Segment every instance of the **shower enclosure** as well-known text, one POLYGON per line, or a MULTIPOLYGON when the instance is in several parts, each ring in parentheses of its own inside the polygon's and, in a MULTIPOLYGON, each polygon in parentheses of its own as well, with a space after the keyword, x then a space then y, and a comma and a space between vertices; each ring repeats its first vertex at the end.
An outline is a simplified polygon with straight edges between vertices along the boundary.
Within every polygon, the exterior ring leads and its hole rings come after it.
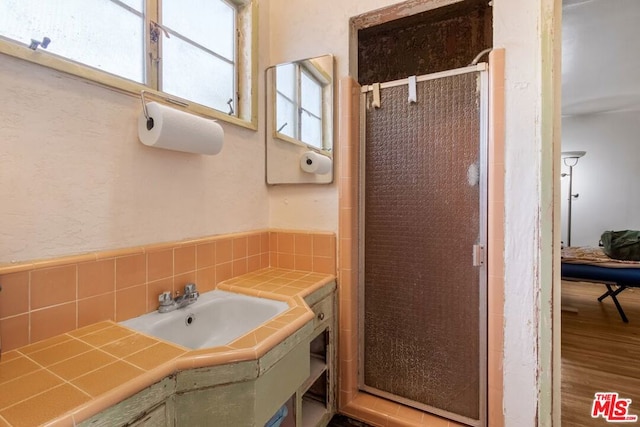
POLYGON ((479 64, 463 68, 363 87, 362 92, 360 204, 359 386, 361 390, 473 426, 486 425, 486 268, 484 257, 486 247, 487 161, 487 64, 479 64))

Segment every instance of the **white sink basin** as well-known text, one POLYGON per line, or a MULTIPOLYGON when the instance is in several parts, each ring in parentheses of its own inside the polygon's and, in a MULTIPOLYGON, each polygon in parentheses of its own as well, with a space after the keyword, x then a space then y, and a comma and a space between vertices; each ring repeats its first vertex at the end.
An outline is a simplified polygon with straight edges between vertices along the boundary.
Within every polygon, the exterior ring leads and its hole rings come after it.
POLYGON ((218 290, 202 293, 198 300, 189 306, 166 313, 153 312, 125 321, 121 322, 122 325, 143 333, 192 349, 208 348, 227 344, 239 337, 256 328, 265 322, 288 309, 288 304, 281 301, 247 296, 218 290))

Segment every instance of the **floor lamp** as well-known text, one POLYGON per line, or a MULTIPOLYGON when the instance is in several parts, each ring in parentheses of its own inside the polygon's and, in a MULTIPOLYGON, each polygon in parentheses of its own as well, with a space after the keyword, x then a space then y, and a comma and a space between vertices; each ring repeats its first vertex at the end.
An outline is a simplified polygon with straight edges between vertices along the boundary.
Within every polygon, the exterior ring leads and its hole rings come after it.
POLYGON ((560 176, 569 176, 568 214, 567 233, 567 246, 571 246, 571 232, 572 210, 572 202, 573 198, 577 198, 580 194, 572 194, 573 167, 577 165, 579 158, 583 157, 587 153, 584 151, 567 151, 562 153, 562 158, 565 166, 569 166, 569 174, 564 173, 560 176))

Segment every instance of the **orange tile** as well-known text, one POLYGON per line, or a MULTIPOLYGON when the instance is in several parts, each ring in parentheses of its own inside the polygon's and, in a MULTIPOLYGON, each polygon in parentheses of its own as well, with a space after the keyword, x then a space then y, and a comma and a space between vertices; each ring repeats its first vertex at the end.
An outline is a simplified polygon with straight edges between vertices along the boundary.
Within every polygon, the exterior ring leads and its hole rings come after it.
POLYGON ((78 300, 78 327, 81 327, 93 324, 100 321, 111 320, 115 320, 115 292, 112 292, 89 298, 78 300))
POLYGON ((115 291, 115 259, 105 259, 103 260, 78 264, 78 298, 86 298, 115 291))
POLYGON ((174 249, 174 275, 182 274, 188 272, 195 271, 196 267, 196 249, 195 245, 189 245, 174 249))
POLYGON ((76 265, 71 265, 37 270, 31 271, 30 286, 30 300, 31 310, 37 309, 67 302, 75 301, 77 288, 76 271, 76 265))
POLYGON ((270 252, 269 255, 269 266, 272 267, 277 268, 278 266, 277 255, 279 255, 275 252, 270 252))
POLYGON ((355 372, 356 368, 356 361, 342 361, 340 364, 340 371, 342 374, 340 377, 340 390, 351 390, 355 391, 357 388, 357 380, 356 375, 351 375, 350 372, 355 372))
POLYGON ((90 400, 90 397, 76 388, 68 384, 61 385, 4 410, 0 414, 9 422, 14 425, 42 425, 47 422, 58 417, 90 400))
POLYGON ((131 355, 125 358, 126 361, 144 370, 150 370, 158 366, 186 353, 186 350, 165 343, 159 342, 152 346, 131 355))
MULTIPOLYGON (((197 275, 195 270, 190 272, 174 276, 174 283, 173 287, 174 293, 178 292, 179 296, 183 294, 185 285, 192 283, 196 283, 196 279, 197 275)), ((149 309, 155 309, 157 306, 154 306, 149 309)))
POLYGON ((121 289, 146 283, 146 258, 145 253, 121 257, 116 258, 116 289, 121 289))
POLYGON ((29 344, 29 314, 24 314, 0 320, 0 337, 2 340, 2 351, 7 351, 21 347, 29 344))
POLYGON ((259 234, 253 234, 249 236, 248 236, 247 240, 248 242, 247 251, 247 255, 250 256, 259 255, 261 252, 261 235, 259 234))
POLYGON ((23 356, 21 353, 15 350, 12 350, 8 351, 3 351, 1 355, 0 356, 0 365, 2 364, 21 357, 23 356))
POLYGON ((294 235, 294 239, 295 255, 302 255, 311 256, 313 253, 313 236, 310 234, 306 234, 298 233, 294 235))
POLYGON ((266 283, 262 283, 253 287, 255 290, 271 292, 276 290, 277 289, 282 287, 282 285, 278 284, 266 283))
POLYGON ((400 406, 398 403, 390 401, 385 399, 379 398, 376 402, 374 408, 378 411, 388 415, 396 415, 398 411, 400 406))
POLYGON ((156 340, 141 334, 135 333, 126 337, 109 343, 101 347, 102 350, 119 358, 124 358, 151 346, 157 343, 156 340))
POLYGON ((246 258, 248 254, 248 240, 246 236, 240 237, 232 239, 232 246, 233 260, 241 259, 242 258, 246 258))
POLYGON ((447 427, 456 425, 456 423, 449 422, 447 420, 428 413, 424 413, 421 426, 436 427, 447 427))
POLYGON ((341 208, 339 212, 339 223, 340 237, 344 239, 349 239, 353 238, 352 227, 354 216, 354 210, 350 208, 341 208))
POLYGON ((330 235, 326 235, 315 234, 313 237, 313 257, 331 257, 335 256, 335 239, 330 235))
POLYGON ((203 293, 215 289, 215 283, 216 285, 215 276, 215 266, 211 266, 203 269, 198 269, 196 273, 196 282, 199 292, 203 293))
POLYGON ((196 246, 196 268, 201 269, 207 267, 214 266, 215 264, 216 253, 215 252, 215 243, 213 242, 201 244, 196 246))
POLYGON ((57 335, 53 337, 28 345, 19 349, 19 352, 28 355, 56 345, 70 341, 74 339, 69 336, 65 334, 57 335))
POLYGON ((232 273, 233 277, 234 277, 245 274, 248 272, 247 262, 247 258, 243 258, 241 259, 237 259, 233 261, 232 266, 232 273))
POLYGON ((277 252, 278 244, 277 246, 279 232, 269 232, 269 252, 273 253, 277 252))
POLYGON ((10 360, 4 362, 4 355, 2 361, 0 364, 0 385, 6 382, 11 381, 22 376, 39 370, 41 367, 30 359, 18 353, 18 355, 10 360))
POLYGON ((496 351, 503 352, 503 340, 504 320, 503 316, 490 313, 488 317, 488 351, 496 351))
POLYGON ((260 252, 263 253, 269 252, 270 248, 270 233, 268 232, 262 232, 264 233, 260 233, 260 252))
POLYGON ((14 273, 0 276, 0 285, 2 289, 0 296, 0 318, 3 318, 27 312, 29 309, 29 271, 14 273))
POLYGON ((146 285, 140 285, 116 291, 116 321, 123 321, 143 314, 147 312, 147 294, 146 285))
POLYGON ((295 259, 293 253, 277 253, 277 267, 280 268, 290 269, 294 269, 295 265, 295 259))
MULTIPOLYGON (((0 388, 0 408, 6 408, 32 396, 62 384, 63 380, 50 373, 44 369, 40 369, 6 382, 0 388)), ((21 423, 15 425, 26 425, 21 423)))
POLYGON ((399 419, 414 423, 416 425, 421 425, 424 415, 422 411, 417 410, 417 409, 402 405, 399 405, 398 412, 397 410, 396 417, 399 419))
POLYGON ((219 283, 225 280, 229 279, 233 277, 232 274, 233 271, 232 262, 228 262, 226 263, 217 265, 216 268, 216 283, 219 283))
POLYGON ((68 381, 97 369, 102 366, 115 362, 116 358, 99 350, 90 350, 90 351, 68 359, 48 367, 50 371, 68 381))
POLYGON ((173 279, 174 278, 171 277, 151 282, 147 284, 147 313, 158 307, 159 303, 159 295, 162 293, 167 291, 173 293, 173 279))
POLYGON ((249 333, 237 339, 230 343, 229 342, 229 346, 235 349, 252 348, 257 345, 257 338, 253 332, 249 332, 249 333))
POLYGON ((63 342, 53 346, 48 347, 39 351, 31 353, 28 356, 36 362, 45 367, 52 365, 92 350, 92 347, 86 343, 72 338, 71 340, 63 342))
POLYGON ((121 361, 116 362, 102 367, 94 371, 74 379, 71 383, 85 392, 94 397, 98 396, 103 393, 115 387, 144 373, 144 371, 125 362, 121 361))
POLYGON ((277 238, 277 252, 287 254, 293 254, 295 248, 294 233, 280 232, 277 238))
POLYGON ((255 255, 253 256, 249 256, 247 259, 247 269, 249 273, 252 272, 259 270, 261 267, 261 255, 255 255))
POLYGON ((80 338, 86 335, 92 334, 96 332, 113 326, 113 321, 102 321, 86 326, 80 328, 70 332, 67 334, 76 338, 80 338))
POLYGON ((232 240, 227 238, 216 240, 216 265, 231 262, 233 258, 232 244, 232 240))
POLYGON ((275 290, 274 292, 280 295, 289 296, 294 296, 300 293, 300 289, 292 287, 284 286, 282 286, 275 290))
POLYGON ((174 257, 172 249, 165 249, 165 250, 147 253, 147 281, 150 282, 161 279, 168 278, 173 276, 173 269, 174 257))
POLYGON ((300 255, 296 254, 294 257, 294 268, 297 270, 312 271, 313 267, 313 258, 310 256, 304 255, 300 255))
POLYGON ((100 347, 129 336, 135 332, 127 328, 117 325, 113 325, 90 334, 82 336, 80 339, 93 346, 100 347))
POLYGON ((350 391, 342 390, 340 390, 338 397, 338 402, 340 413, 343 413, 344 407, 352 401, 354 393, 350 391))
POLYGON ((30 315, 30 325, 31 329, 30 338, 30 342, 35 342, 76 329, 77 325, 77 304, 75 301, 70 303, 54 306, 40 310, 32 311, 30 315))
POLYGON ((359 408, 359 412, 364 421, 371 424, 375 426, 387 426, 389 415, 380 411, 370 406, 362 406, 359 408))
POLYGON ((323 273, 328 274, 335 274, 336 269, 335 268, 335 262, 334 258, 319 257, 313 256, 313 272, 323 273))
POLYGON ((260 268, 268 268, 270 265, 270 256, 269 252, 264 252, 266 253, 262 253, 260 257, 260 268))

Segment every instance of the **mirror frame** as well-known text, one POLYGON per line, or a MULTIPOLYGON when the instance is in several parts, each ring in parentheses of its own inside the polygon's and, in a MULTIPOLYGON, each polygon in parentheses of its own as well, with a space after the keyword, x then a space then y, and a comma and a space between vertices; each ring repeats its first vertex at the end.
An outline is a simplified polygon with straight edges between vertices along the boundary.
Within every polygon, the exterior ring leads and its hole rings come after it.
POLYGON ((334 118, 335 110, 334 103, 336 86, 335 85, 335 60, 333 55, 327 54, 314 57, 272 65, 265 69, 265 148, 266 152, 265 161, 265 177, 267 184, 285 184, 306 183, 327 184, 333 182, 333 166, 331 173, 320 175, 309 174, 301 171, 298 159, 307 151, 313 151, 333 159, 335 136, 334 118), (277 117, 275 71, 278 66, 293 64, 304 66, 315 77, 323 83, 322 94, 322 149, 298 139, 277 131, 277 117), (317 65, 311 61, 325 59, 329 69, 317 65))

